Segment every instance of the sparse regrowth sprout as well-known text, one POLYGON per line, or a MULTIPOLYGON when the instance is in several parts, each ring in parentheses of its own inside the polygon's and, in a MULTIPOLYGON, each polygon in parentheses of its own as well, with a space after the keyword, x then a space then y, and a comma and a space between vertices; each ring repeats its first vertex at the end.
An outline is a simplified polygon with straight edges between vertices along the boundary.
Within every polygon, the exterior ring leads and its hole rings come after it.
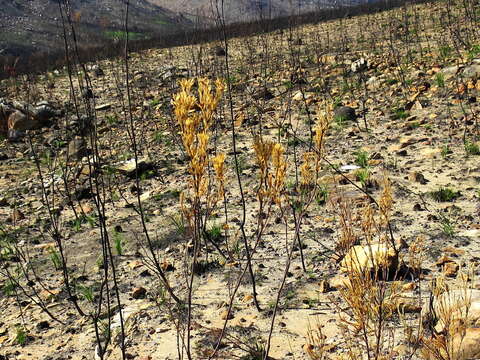
POLYGON ((16 282, 15 282, 10 279, 8 279, 3 286, 2 291, 5 296, 9 296, 13 295, 15 290, 17 286, 16 282))
POLYGON ((452 154, 452 150, 450 148, 448 144, 447 144, 443 146, 441 150, 441 154, 442 158, 446 159, 448 156, 448 155, 452 154))
POLYGON ((54 266, 55 269, 58 270, 62 267, 62 260, 59 253, 55 248, 51 247, 50 247, 49 251, 50 255, 50 257, 49 255, 51 261, 54 266))
POLYGON ((467 141, 464 145, 466 154, 469 155, 480 155, 480 146, 476 143, 467 141))
POLYGON ((328 197, 328 187, 325 185, 320 185, 316 199, 318 205, 322 205, 326 204, 328 197))
POLYGON ((220 226, 216 225, 213 225, 207 232, 207 236, 208 236, 210 240, 217 242, 221 239, 222 235, 222 230, 220 226))
POLYGON ((444 60, 450 56, 453 50, 450 46, 441 46, 439 49, 439 53, 440 57, 444 60))
POLYGON ((480 54, 480 44, 475 44, 474 46, 473 44, 468 53, 468 58, 470 61, 479 56, 480 54))
POLYGON ((364 186, 365 186, 370 176, 370 173, 368 169, 363 168, 358 170, 355 173, 356 179, 364 186))
POLYGON ((26 344, 27 340, 27 333, 24 328, 25 327, 19 326, 16 329, 15 341, 18 345, 22 346, 26 344))
POLYGON ((361 167, 364 168, 368 167, 368 164, 369 156, 367 152, 363 150, 360 150, 355 153, 356 158, 355 159, 356 166, 357 165, 361 167))
POLYGON ((122 232, 116 231, 114 228, 113 234, 113 238, 116 251, 119 256, 123 255, 123 237, 121 233, 122 232))
POLYGON ((393 119, 397 120, 401 120, 405 119, 409 116, 409 112, 407 111, 403 108, 397 108, 393 109, 393 119))
POLYGON ((449 237, 453 237, 455 234, 455 226, 451 219, 445 216, 441 216, 440 219, 441 228, 443 233, 449 237))
POLYGON ((442 88, 445 87, 445 79, 444 74, 439 72, 435 76, 435 81, 438 87, 442 88))
POLYGON ((447 202, 452 201, 457 198, 461 195, 459 191, 456 191, 451 189, 447 187, 441 187, 441 188, 437 190, 430 193, 433 199, 439 202, 447 202))
POLYGON ((78 291, 82 298, 83 298, 89 302, 93 303, 94 299, 94 294, 93 289, 92 287, 84 286, 78 286, 78 291))

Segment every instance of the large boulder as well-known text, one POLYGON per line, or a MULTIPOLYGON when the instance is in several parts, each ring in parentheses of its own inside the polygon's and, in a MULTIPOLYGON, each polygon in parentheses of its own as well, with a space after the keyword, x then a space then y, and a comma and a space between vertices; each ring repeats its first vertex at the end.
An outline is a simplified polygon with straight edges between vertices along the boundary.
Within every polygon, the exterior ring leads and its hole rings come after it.
POLYGON ((480 359, 480 328, 468 328, 463 331, 460 331, 455 334, 452 340, 452 353, 450 359, 465 360, 480 359))
POLYGON ((426 303, 422 310, 422 317, 423 321, 433 323, 435 331, 439 333, 444 331, 448 325, 448 327, 459 325, 470 327, 480 327, 480 290, 472 289, 456 289, 446 291, 438 296, 434 297, 431 302, 426 303))
POLYGON ((42 127, 41 123, 36 117, 28 115, 19 110, 17 110, 11 114, 8 119, 8 127, 9 131, 14 132, 24 132, 28 130, 33 130, 38 129, 42 127))
POLYGON ((15 139, 20 137, 26 130, 35 130, 46 126, 50 126, 54 118, 61 115, 61 111, 56 110, 47 102, 42 102, 35 105, 35 106, 15 101, 11 102, 7 102, 4 100, 0 100, 0 134, 8 135, 9 139, 15 139))
POLYGON ((443 76, 445 80, 451 79, 452 78, 456 76, 460 70, 461 69, 460 66, 456 65, 454 66, 450 66, 442 69, 440 72, 443 76))
POLYGON ((463 78, 475 80, 475 79, 480 78, 480 64, 475 63, 471 65, 464 68, 461 75, 463 78))
POLYGON ((334 116, 335 120, 340 121, 355 121, 357 118, 357 116, 354 108, 347 106, 339 106, 334 109, 334 116))
POLYGON ((351 248, 341 262, 341 270, 352 275, 358 275, 370 273, 376 273, 387 272, 387 274, 391 274, 395 272, 398 266, 398 256, 394 249, 387 244, 381 243, 376 243, 368 245, 356 245, 351 248))
POLYGON ((148 171, 153 171, 155 167, 153 163, 149 160, 145 158, 139 158, 136 164, 135 157, 129 160, 122 163, 117 167, 117 171, 127 176, 127 177, 134 178, 138 172, 139 176, 144 173, 148 171))
POLYGON ((32 111, 32 115, 43 125, 48 125, 51 123, 52 119, 56 117, 61 115, 61 111, 59 111, 53 108, 52 105, 47 102, 43 102, 39 103, 34 107, 32 111))
POLYGON ((436 334, 430 339, 424 340, 425 344, 424 349, 427 351, 422 351, 422 358, 429 360, 445 359, 460 360, 473 360, 480 359, 480 328, 459 328, 449 334, 436 334))

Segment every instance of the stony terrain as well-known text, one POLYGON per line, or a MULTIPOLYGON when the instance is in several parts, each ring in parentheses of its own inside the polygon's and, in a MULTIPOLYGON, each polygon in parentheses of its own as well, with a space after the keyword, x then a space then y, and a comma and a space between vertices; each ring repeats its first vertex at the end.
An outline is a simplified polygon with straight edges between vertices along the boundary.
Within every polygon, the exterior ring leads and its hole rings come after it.
MULTIPOLYGON (((87 89, 82 68, 75 68, 72 84, 65 69, 44 74, 33 80, 11 79, 1 82, 0 95, 7 110, 20 107, 13 102, 36 104, 46 100, 55 111, 47 123, 38 123, 33 131, 18 121, 6 126, 0 148, 0 314, 0 359, 94 359, 97 343, 91 316, 99 318, 100 339, 113 335, 105 359, 119 359, 119 313, 114 289, 118 290, 125 326, 127 359, 187 359, 181 339, 185 331, 185 308, 175 305, 158 276, 153 259, 158 259, 175 293, 182 299, 187 299, 192 232, 182 211, 180 192, 187 190, 189 158, 185 153, 171 102, 181 79, 197 76, 229 79, 236 132, 236 154, 233 149, 229 97, 224 93, 212 130, 210 154, 225 153, 225 205, 219 202, 208 218, 193 286, 191 334, 192 359, 207 359, 211 353, 225 324, 227 330, 215 357, 219 359, 260 359, 267 342, 277 293, 282 282, 288 252, 295 240, 294 210, 300 189, 296 181, 318 117, 331 119, 318 181, 322 190, 306 210, 300 230, 302 246, 295 246, 273 327, 269 357, 275 359, 315 359, 313 352, 323 348, 324 358, 345 359, 361 358, 362 342, 347 327, 353 315, 342 294, 349 280, 342 268, 342 240, 349 228, 359 244, 365 244, 365 207, 385 196, 385 177, 391 180, 393 202, 390 225, 401 263, 414 270, 414 261, 421 261, 419 272, 407 271, 393 281, 382 282, 402 289, 397 311, 389 315, 384 330, 382 359, 421 359, 420 339, 432 335, 418 333, 420 309, 427 301, 432 279, 443 278, 454 289, 462 280, 475 290, 480 252, 480 200, 479 129, 480 55, 478 31, 456 2, 450 15, 458 28, 445 28, 445 2, 441 2, 244 38, 229 41, 229 77, 220 43, 134 53, 129 58, 129 84, 132 120, 130 124, 124 62, 118 58, 86 66, 91 84, 87 89), (259 212, 258 189, 259 168, 253 144, 258 137, 284 145, 287 168, 283 205, 259 212), (246 235, 252 251, 260 312, 254 305, 241 233, 242 199, 235 171, 235 153, 246 206, 246 235), (103 282, 106 267, 102 257, 102 235, 108 231, 117 278, 103 282), (58 244, 62 244, 73 292, 85 316, 79 314, 65 285, 58 244), (132 132, 138 146, 138 181, 136 181, 132 132), (98 198, 104 201, 105 228, 99 216, 98 198), (109 293, 110 315, 98 296, 109 293), (258 243, 254 242, 262 223, 265 227, 258 243), (458 36, 471 45, 462 48, 458 36), (84 115, 93 110, 94 122, 84 115), (92 148, 92 131, 98 135, 92 148), (306 261, 303 270, 300 248, 306 261)), ((386 230, 378 224, 378 237, 386 230)))

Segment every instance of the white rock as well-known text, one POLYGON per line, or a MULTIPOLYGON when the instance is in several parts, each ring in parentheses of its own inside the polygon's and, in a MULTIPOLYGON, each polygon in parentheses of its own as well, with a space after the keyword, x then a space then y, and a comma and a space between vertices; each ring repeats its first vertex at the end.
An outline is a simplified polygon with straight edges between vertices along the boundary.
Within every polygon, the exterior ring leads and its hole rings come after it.
POLYGON ((363 57, 355 61, 351 64, 351 71, 354 73, 358 73, 369 69, 370 65, 368 61, 364 58, 363 57))
POLYGON ((378 243, 367 245, 357 245, 352 247, 341 262, 341 270, 350 273, 355 272, 360 274, 374 271, 383 270, 394 271, 396 266, 398 265, 398 258, 393 248, 386 244, 378 243))
POLYGON ((422 318, 427 319, 431 314, 436 319, 435 330, 439 332, 443 331, 448 323, 451 326, 456 323, 461 323, 467 326, 480 326, 480 290, 472 289, 457 289, 453 290, 449 290, 434 298, 432 305, 428 302, 423 306, 422 313, 422 318))
POLYGON ((351 165, 344 165, 339 168, 340 171, 343 172, 348 172, 360 169, 361 167, 357 165, 349 164, 351 165))

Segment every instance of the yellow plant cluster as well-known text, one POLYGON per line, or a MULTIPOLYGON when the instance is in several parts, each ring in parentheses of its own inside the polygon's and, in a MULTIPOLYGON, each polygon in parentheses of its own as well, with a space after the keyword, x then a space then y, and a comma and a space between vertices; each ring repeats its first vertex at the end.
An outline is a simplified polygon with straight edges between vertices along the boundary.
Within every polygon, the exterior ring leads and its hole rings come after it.
POLYGON ((314 139, 314 147, 313 151, 305 152, 303 155, 303 162, 300 167, 301 181, 301 185, 312 185, 316 183, 316 178, 319 173, 321 160, 324 154, 325 142, 327 132, 332 119, 333 107, 332 103, 322 103, 319 108, 317 120, 316 124, 314 128, 315 134, 314 139))
POLYGON ((385 176, 383 183, 383 190, 379 202, 382 225, 387 226, 390 220, 390 215, 392 210, 393 204, 393 199, 391 185, 389 178, 385 176))
MULTIPOLYGON (((189 158, 189 172, 191 176, 189 182, 191 194, 190 199, 193 203, 193 211, 197 210, 203 198, 207 203, 207 207, 211 209, 224 193, 224 168, 225 154, 220 153, 211 160, 208 153, 208 148, 215 111, 221 99, 225 86, 224 81, 217 79, 215 83, 215 89, 212 88, 211 80, 204 78, 196 79, 185 79, 180 82, 180 90, 173 98, 174 113, 179 126, 184 148, 189 158), (210 196, 208 170, 210 161, 214 169, 218 185, 216 197, 210 196), (192 90, 196 80, 198 84, 198 92, 197 97, 192 90)), ((188 218, 191 218, 193 214, 182 206, 188 218)), ((182 205, 186 198, 182 194, 182 205)))
POLYGON ((281 144, 270 142, 263 142, 259 139, 257 139, 254 144, 254 149, 256 153, 257 161, 260 168, 260 187, 257 193, 260 200, 270 200, 280 205, 282 202, 282 195, 285 185, 286 170, 287 166, 284 155, 285 150, 281 144))

